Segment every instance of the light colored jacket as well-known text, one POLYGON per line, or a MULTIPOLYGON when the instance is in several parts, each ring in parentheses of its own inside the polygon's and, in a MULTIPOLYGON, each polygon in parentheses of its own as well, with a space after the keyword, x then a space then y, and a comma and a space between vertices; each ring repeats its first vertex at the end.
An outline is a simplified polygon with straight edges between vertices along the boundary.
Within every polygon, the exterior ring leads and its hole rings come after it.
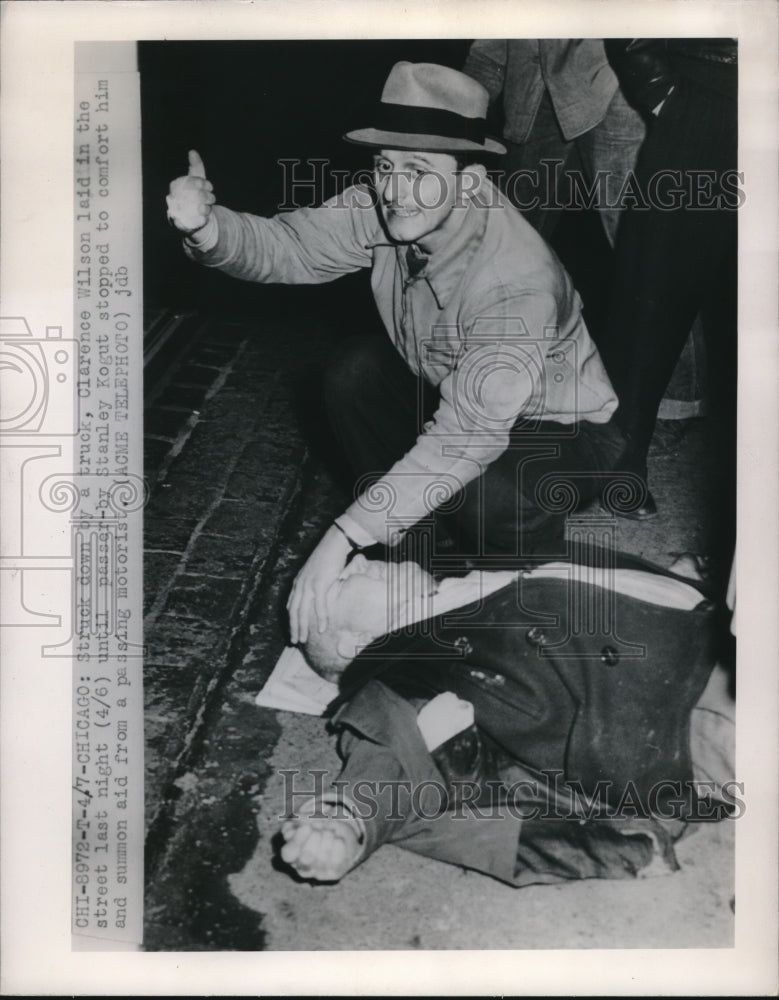
POLYGON ((450 243, 430 257, 421 276, 410 278, 406 262, 406 247, 393 244, 384 232, 369 189, 357 185, 316 208, 304 208, 268 219, 214 207, 219 239, 209 250, 187 247, 190 257, 239 278, 257 282, 322 283, 362 268, 370 268, 375 302, 391 340, 411 369, 440 390, 440 406, 414 445, 365 496, 352 503, 346 515, 374 540, 395 544, 407 529, 476 477, 508 447, 510 431, 519 415, 570 425, 578 420, 606 423, 618 402, 581 315, 581 299, 554 253, 490 181, 484 181, 465 206, 463 221, 450 243))
POLYGON ((617 78, 610 66, 601 39, 546 40, 542 39, 491 39, 473 41, 463 71, 486 87, 493 101, 503 94, 504 118, 504 138, 517 143, 525 142, 530 134, 544 91, 548 91, 563 136, 568 141, 584 134, 602 121, 618 86, 617 78))

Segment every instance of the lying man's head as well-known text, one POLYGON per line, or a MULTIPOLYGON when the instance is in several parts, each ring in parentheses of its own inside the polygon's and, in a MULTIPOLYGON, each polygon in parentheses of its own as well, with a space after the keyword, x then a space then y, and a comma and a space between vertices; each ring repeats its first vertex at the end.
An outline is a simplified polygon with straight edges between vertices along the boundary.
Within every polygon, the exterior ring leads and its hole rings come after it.
POLYGON ((414 562, 392 563, 368 560, 359 554, 348 565, 327 594, 328 627, 325 632, 312 631, 304 648, 306 657, 315 670, 329 680, 335 681, 362 649, 407 619, 429 616, 430 601, 436 589, 434 579, 414 562))

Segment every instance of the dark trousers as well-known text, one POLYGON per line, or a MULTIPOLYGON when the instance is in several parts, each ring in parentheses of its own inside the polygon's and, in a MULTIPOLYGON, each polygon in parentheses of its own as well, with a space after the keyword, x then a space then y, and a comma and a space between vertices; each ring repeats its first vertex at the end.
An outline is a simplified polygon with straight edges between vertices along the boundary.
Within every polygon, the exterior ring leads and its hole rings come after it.
POLYGON ((563 209, 574 203, 571 174, 581 172, 591 187, 599 174, 606 174, 605 196, 598 209, 608 243, 613 247, 621 213, 617 196, 629 172, 633 169, 645 132, 643 119, 617 90, 602 121, 573 140, 566 140, 560 128, 548 91, 544 92, 530 133, 523 144, 504 139, 508 152, 502 159, 503 187, 507 195, 539 233, 550 243, 563 209))
MULTIPOLYGON (((509 448, 445 505, 435 520, 436 531, 443 530, 459 554, 469 556, 557 557, 564 554, 565 515, 596 496, 622 454, 624 442, 614 423, 596 424, 584 421, 569 426, 547 421, 525 425, 519 420, 512 431, 509 448)), ((325 396, 329 418, 355 478, 363 484, 386 473, 411 447, 438 406, 438 391, 413 374, 385 335, 371 332, 345 342, 326 373, 325 396)))
POLYGON ((697 313, 702 310, 712 374, 708 390, 714 406, 735 402, 735 266, 736 220, 733 170, 736 166, 736 67, 719 67, 697 67, 698 79, 681 76, 656 121, 651 123, 635 169, 637 185, 646 204, 627 207, 622 217, 617 238, 613 292, 605 333, 598 346, 620 401, 617 418, 629 441, 628 468, 645 477, 647 455, 660 403, 697 313), (688 207, 671 207, 680 175, 685 198, 692 194, 688 207), (707 86, 701 74, 716 73, 716 88, 707 86), (726 295, 731 294, 729 315, 722 317, 726 295))

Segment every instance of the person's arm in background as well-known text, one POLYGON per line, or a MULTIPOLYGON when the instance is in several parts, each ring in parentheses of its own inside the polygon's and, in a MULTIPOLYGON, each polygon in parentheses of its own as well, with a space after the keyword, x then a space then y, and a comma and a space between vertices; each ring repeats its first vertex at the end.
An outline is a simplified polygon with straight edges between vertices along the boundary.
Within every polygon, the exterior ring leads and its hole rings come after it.
POLYGON ((605 39, 605 47, 608 58, 618 78, 623 94, 636 109, 647 115, 658 116, 663 104, 674 88, 676 82, 674 70, 666 52, 665 39, 605 39))

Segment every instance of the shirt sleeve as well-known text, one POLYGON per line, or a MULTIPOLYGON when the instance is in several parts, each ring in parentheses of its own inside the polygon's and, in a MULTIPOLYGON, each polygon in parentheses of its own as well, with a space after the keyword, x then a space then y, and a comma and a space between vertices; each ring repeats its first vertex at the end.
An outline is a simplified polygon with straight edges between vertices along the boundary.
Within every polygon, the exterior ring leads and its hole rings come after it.
POLYGON ((184 243, 187 256, 207 266, 217 268, 234 277, 254 282, 291 284, 328 282, 342 275, 372 265, 371 246, 378 236, 379 225, 372 194, 366 186, 354 186, 316 208, 305 208, 268 218, 233 211, 216 205, 212 213, 218 228, 218 236, 199 247, 192 239, 184 243))
POLYGON ((544 331, 557 329, 557 303, 551 292, 531 292, 493 295, 491 303, 466 321, 462 347, 452 369, 440 383, 440 405, 413 447, 380 480, 366 490, 345 513, 376 541, 395 546, 408 528, 450 500, 463 487, 478 477, 507 449, 511 430, 520 413, 543 420, 545 396, 544 331))

